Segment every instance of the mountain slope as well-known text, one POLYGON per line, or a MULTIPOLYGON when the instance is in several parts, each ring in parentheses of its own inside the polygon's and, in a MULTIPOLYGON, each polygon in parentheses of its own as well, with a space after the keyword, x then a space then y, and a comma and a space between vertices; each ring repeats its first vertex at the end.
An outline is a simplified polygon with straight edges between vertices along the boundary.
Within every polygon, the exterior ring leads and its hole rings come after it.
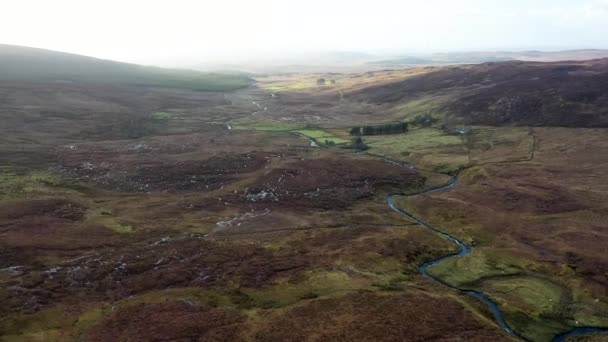
POLYGON ((21 81, 64 81, 94 83, 107 83, 111 84, 182 88, 212 91, 222 91, 238 89, 250 84, 250 79, 243 75, 233 74, 207 73, 185 70, 166 69, 112 61, 73 54, 41 49, 8 45, 0 45, 0 80, 21 81))
POLYGON ((544 63, 518 61, 447 67, 397 81, 369 87, 352 91, 349 95, 360 101, 378 104, 390 104, 396 107, 413 109, 418 114, 427 113, 459 120, 467 124, 498 125, 506 124, 579 127, 608 127, 608 58, 584 62, 566 62, 544 63), (426 103, 421 107, 409 106, 413 103, 426 103))

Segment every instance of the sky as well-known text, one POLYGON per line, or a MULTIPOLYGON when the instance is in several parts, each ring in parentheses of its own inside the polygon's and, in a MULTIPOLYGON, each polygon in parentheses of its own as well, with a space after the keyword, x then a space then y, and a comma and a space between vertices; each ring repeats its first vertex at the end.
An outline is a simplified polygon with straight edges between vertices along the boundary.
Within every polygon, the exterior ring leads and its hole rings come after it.
POLYGON ((481 50, 516 50, 529 49, 550 50, 584 48, 608 48, 608 0, 299 0, 176 0, 166 1, 145 0, 0 0, 2 12, 0 23, 0 43, 38 47, 124 61, 149 64, 164 64, 174 61, 254 59, 291 54, 323 51, 408 52, 418 53, 481 50))

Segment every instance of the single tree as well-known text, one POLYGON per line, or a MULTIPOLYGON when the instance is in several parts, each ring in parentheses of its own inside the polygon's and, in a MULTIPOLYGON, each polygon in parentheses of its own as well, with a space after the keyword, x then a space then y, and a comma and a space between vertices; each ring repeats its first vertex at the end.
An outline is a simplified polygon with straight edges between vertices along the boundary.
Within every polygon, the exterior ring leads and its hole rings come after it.
POLYGON ((368 149, 369 148, 367 144, 364 143, 362 138, 359 136, 353 139, 352 148, 359 151, 364 151, 368 149))

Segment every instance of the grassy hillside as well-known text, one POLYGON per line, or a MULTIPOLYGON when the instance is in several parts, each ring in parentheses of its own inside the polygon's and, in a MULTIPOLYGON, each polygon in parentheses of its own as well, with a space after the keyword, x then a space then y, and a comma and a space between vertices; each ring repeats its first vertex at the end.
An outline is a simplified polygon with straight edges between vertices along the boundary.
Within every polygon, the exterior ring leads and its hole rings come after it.
POLYGON ((608 127, 608 58, 583 62, 562 62, 548 63, 526 62, 506 62, 446 67, 401 80, 367 87, 349 92, 350 96, 359 101, 377 104, 389 104, 404 110, 408 115, 413 114, 429 113, 435 116, 471 124, 500 126, 506 124, 542 126, 579 127, 608 127), (415 109, 421 113, 412 113, 415 109))
POLYGON ((6 45, 0 45, 0 80, 55 81, 65 81, 95 83, 104 83, 126 85, 133 85, 180 88, 211 91, 226 91, 246 87, 251 81, 247 76, 238 74, 205 73, 188 70, 182 70, 168 69, 117 62, 61 52, 25 47, 6 45))

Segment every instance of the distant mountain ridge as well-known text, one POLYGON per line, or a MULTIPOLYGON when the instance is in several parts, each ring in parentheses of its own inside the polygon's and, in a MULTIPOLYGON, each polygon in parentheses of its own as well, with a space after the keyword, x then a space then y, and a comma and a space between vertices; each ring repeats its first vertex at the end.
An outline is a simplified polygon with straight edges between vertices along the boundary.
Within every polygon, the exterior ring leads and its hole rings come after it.
POLYGON ((250 77, 240 74, 208 73, 190 70, 168 69, 112 61, 74 54, 36 48, 0 44, 0 80, 9 81, 44 81, 49 82, 60 81, 115 84, 116 85, 131 85, 176 88, 210 91, 227 91, 245 87, 251 83, 250 77))
POLYGON ((324 73, 333 72, 342 73, 363 72, 390 69, 399 69, 426 66, 460 64, 474 64, 517 60, 547 62, 570 60, 575 61, 608 58, 608 50, 592 49, 583 49, 579 50, 551 51, 538 51, 534 50, 522 51, 477 51, 429 53, 401 53, 394 51, 361 52, 353 51, 325 51, 302 53, 295 53, 284 56, 250 56, 244 59, 217 61, 204 60, 181 63, 197 70, 243 70, 254 73, 265 74, 304 73, 324 73))
POLYGON ((536 50, 518 52, 508 51, 486 52, 482 51, 478 52, 460 52, 438 53, 427 55, 406 55, 398 57, 368 62, 371 65, 381 65, 389 67, 417 65, 456 64, 471 64, 517 60, 524 61, 540 61, 545 62, 564 61, 568 60, 573 61, 588 60, 604 58, 608 58, 608 50, 594 49, 583 49, 581 50, 549 51, 534 51, 536 50))

